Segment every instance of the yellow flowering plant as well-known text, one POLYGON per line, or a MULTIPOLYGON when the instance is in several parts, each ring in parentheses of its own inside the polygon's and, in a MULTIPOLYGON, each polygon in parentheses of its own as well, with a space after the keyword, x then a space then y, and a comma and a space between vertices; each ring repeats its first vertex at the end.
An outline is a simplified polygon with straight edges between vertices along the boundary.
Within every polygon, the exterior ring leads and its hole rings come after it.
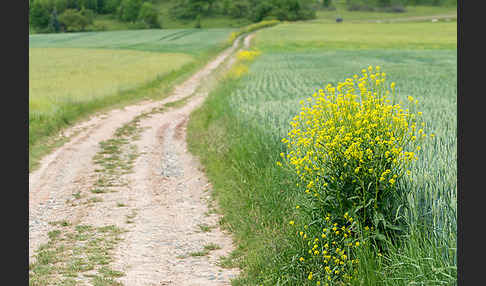
POLYGON ((371 66, 367 69, 363 69, 361 75, 356 75, 335 86, 329 85, 301 103, 301 112, 291 120, 291 129, 282 141, 287 147, 287 152, 280 154, 286 165, 301 178, 299 184, 314 204, 312 211, 319 215, 328 212, 341 218, 346 211, 355 214, 363 225, 373 225, 377 229, 397 229, 399 224, 396 218, 400 207, 401 190, 399 186, 403 177, 410 173, 409 169, 412 162, 418 159, 417 154, 422 149, 421 143, 427 136, 424 131, 425 125, 422 119, 422 113, 417 111, 418 101, 409 95, 405 103, 397 100, 398 94, 395 83, 386 84, 386 74, 377 66, 374 70, 371 66))
POLYGON ((261 54, 261 52, 256 50, 241 50, 243 51, 239 51, 236 55, 237 60, 236 62, 227 74, 228 77, 233 78, 239 78, 248 73, 249 68, 248 65, 251 62, 257 57, 261 54))
POLYGON ((358 249, 367 243, 363 238, 368 232, 362 233, 357 220, 347 213, 341 218, 334 217, 330 214, 326 214, 324 218, 306 225, 299 231, 296 227, 296 236, 299 252, 294 257, 294 262, 303 274, 307 275, 307 281, 302 283, 302 285, 325 285, 329 286, 336 285, 346 285, 357 278, 356 277, 359 260, 356 254, 358 249), (342 225, 336 222, 336 221, 343 221, 342 225))

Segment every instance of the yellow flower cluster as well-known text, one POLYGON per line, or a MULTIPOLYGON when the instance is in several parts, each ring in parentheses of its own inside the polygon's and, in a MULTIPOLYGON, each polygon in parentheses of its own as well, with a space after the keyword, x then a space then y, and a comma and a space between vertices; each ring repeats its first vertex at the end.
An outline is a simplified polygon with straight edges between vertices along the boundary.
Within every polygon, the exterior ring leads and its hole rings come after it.
POLYGON ((237 61, 228 73, 228 76, 232 78, 238 78, 242 76, 247 73, 248 73, 248 66, 245 62, 250 62, 254 60, 255 58, 261 54, 261 52, 259 51, 241 50, 243 51, 238 52, 236 56, 237 56, 237 61))
POLYGON ((261 53, 262 52, 258 51, 243 50, 237 53, 237 59, 241 61, 251 61, 255 58, 261 54, 261 53))
POLYGON ((288 152, 280 154, 283 159, 298 175, 304 184, 306 193, 318 197, 326 191, 328 184, 334 183, 340 186, 344 184, 353 185, 359 189, 359 193, 372 190, 373 197, 378 198, 380 189, 393 189, 401 176, 409 173, 407 169, 413 161, 417 160, 417 152, 421 150, 420 142, 428 136, 424 131, 425 123, 422 122, 422 112, 416 112, 418 101, 409 95, 406 105, 397 101, 396 83, 392 83, 389 89, 386 83, 386 74, 377 66, 374 71, 371 66, 367 69, 363 69, 361 76, 356 75, 335 86, 329 85, 324 89, 320 89, 309 98, 300 102, 302 106, 299 114, 294 117, 290 124, 292 128, 282 142, 287 145, 288 152))
POLYGON ((354 258, 354 250, 365 242, 357 240, 357 229, 358 225, 354 219, 346 213, 344 217, 345 224, 338 225, 329 213, 320 225, 320 228, 317 232, 306 225, 303 231, 297 231, 297 234, 300 238, 305 246, 301 255, 298 260, 309 271, 308 276, 308 280, 313 280, 320 285, 334 285, 338 282, 350 282, 356 272, 354 265, 360 261, 354 258), (313 234, 311 238, 307 236, 313 234), (314 235, 319 232, 319 235, 314 235))

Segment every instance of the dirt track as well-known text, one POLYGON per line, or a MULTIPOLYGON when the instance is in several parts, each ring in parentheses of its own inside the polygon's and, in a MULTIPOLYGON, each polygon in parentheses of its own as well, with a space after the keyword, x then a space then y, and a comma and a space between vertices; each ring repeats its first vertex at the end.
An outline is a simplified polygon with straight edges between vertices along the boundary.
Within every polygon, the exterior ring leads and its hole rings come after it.
MULTIPOLYGON (((207 83, 214 80, 214 70, 223 64, 227 67, 233 63, 232 53, 238 49, 237 39, 234 45, 226 50, 189 79, 175 88, 170 96, 160 101, 147 101, 96 116, 67 130, 66 134, 75 134, 72 139, 54 152, 43 158, 39 169, 29 175, 29 261, 35 261, 35 250, 48 241, 48 232, 53 229, 49 222, 64 220, 74 225, 90 225, 95 227, 114 225, 127 231, 121 234, 122 239, 113 250, 111 267, 125 274, 116 280, 126 285, 230 285, 230 278, 238 274, 238 269, 225 269, 217 266, 218 257, 229 254, 233 247, 231 237, 220 230, 218 223, 220 216, 208 210, 211 186, 200 169, 198 161, 186 150, 186 127, 190 113, 202 103, 208 91, 207 83), (120 128, 131 125, 138 129, 138 137, 125 144, 118 154, 120 158, 135 156, 130 173, 108 173, 104 176, 94 159, 100 152, 100 143, 112 139, 120 128), (109 191, 93 195, 96 184, 107 175, 111 184, 104 189, 109 191), (221 247, 201 256, 190 256, 210 243, 221 247), (182 107, 164 107, 164 104, 183 99, 192 96, 182 107), (95 197, 98 201, 89 201, 95 197)), ((81 276, 78 282, 90 284, 90 280, 81 276)), ((250 38, 244 40, 244 46, 248 47, 250 38)))

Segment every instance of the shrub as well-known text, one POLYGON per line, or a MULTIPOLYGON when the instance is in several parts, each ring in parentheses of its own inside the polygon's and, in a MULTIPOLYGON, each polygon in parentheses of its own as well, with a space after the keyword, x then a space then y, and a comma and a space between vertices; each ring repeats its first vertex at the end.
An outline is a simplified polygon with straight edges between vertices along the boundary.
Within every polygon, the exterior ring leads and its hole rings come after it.
POLYGON ((158 17, 158 12, 153 5, 149 2, 145 2, 141 7, 138 19, 147 25, 147 27, 152 28, 160 28, 161 26, 158 17))
POLYGON ((87 19, 88 23, 88 24, 92 24, 94 20, 95 16, 95 12, 94 11, 90 9, 83 8, 79 11, 80 15, 81 15, 87 19))
POLYGON ((86 26, 90 24, 90 19, 85 16, 83 16, 81 12, 74 9, 66 9, 59 17, 59 22, 63 25, 65 30, 73 32, 78 31, 84 31, 86 27, 86 26))
POLYGON ((410 96, 405 110, 403 102, 397 102, 395 84, 392 83, 389 89, 386 83, 386 74, 381 72, 378 66, 374 73, 371 65, 367 70, 363 68, 361 77, 355 75, 335 87, 328 85, 325 91, 321 89, 307 100, 308 104, 302 101, 301 113, 293 118, 288 136, 281 141, 287 145, 287 154, 281 153, 282 158, 288 167, 300 177, 299 187, 302 187, 312 203, 311 211, 316 219, 327 213, 340 218, 339 225, 345 221, 341 218, 347 212, 356 216, 362 225, 374 227, 378 238, 383 238, 382 232, 390 233, 400 230, 399 210, 404 207, 402 201, 405 190, 400 187, 400 182, 409 172, 410 164, 417 159, 416 153, 421 151, 421 143, 427 136, 424 132, 425 124, 422 120, 422 113, 417 111, 417 101, 410 96))
POLYGON ((48 26, 50 18, 50 14, 48 8, 38 1, 34 1, 30 7, 29 12, 29 17, 30 25, 31 25, 35 28, 40 29, 45 28, 48 26))
POLYGON ((137 20, 142 3, 141 0, 122 0, 121 4, 120 5, 117 10, 119 19, 126 22, 134 22, 137 20))

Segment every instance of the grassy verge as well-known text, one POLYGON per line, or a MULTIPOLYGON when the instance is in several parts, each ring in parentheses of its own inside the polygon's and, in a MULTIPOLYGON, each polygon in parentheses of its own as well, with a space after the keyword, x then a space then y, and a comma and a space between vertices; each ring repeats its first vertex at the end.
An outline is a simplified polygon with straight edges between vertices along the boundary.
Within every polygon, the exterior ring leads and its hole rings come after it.
POLYGON ((285 261, 287 247, 285 242, 290 233, 282 227, 294 202, 294 197, 289 193, 293 191, 286 188, 294 179, 278 170, 274 163, 279 154, 272 151, 280 149, 279 144, 272 144, 257 132, 248 128, 233 115, 227 111, 228 97, 231 92, 238 85, 238 80, 226 79, 220 86, 211 93, 201 108, 192 114, 188 127, 188 136, 189 150, 200 157, 208 176, 214 187, 213 194, 218 201, 224 216, 223 226, 233 232, 238 243, 238 248, 231 256, 222 261, 222 265, 231 266, 238 266, 245 270, 244 274, 234 282, 234 285, 254 285, 263 282, 260 277, 261 270, 268 274, 270 268, 277 270, 281 265, 280 261, 285 261))

